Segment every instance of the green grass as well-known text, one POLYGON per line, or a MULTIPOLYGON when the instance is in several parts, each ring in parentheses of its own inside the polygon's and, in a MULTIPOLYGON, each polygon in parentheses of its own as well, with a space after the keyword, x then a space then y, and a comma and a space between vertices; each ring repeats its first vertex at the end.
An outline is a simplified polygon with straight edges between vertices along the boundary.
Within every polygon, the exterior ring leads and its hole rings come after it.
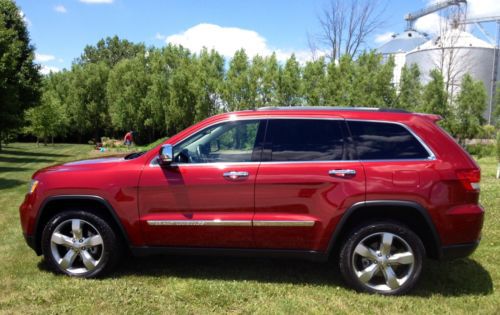
POLYGON ((218 257, 186 257, 176 256, 127 258, 111 276, 97 280, 84 280, 55 275, 47 270, 42 258, 35 255, 24 242, 19 223, 18 207, 22 201, 31 175, 36 169, 55 163, 99 155, 87 145, 58 144, 48 147, 17 143, 9 145, 0 155, 0 313, 147 313, 285 313, 392 314, 404 313, 435 314, 500 314, 500 218, 500 180, 495 180, 496 162, 492 157, 479 160, 483 174, 481 201, 487 210, 483 238, 479 248, 470 258, 441 263, 430 261, 425 266, 422 280, 410 295, 402 297, 384 297, 357 293, 346 287, 330 265, 300 261, 218 257))

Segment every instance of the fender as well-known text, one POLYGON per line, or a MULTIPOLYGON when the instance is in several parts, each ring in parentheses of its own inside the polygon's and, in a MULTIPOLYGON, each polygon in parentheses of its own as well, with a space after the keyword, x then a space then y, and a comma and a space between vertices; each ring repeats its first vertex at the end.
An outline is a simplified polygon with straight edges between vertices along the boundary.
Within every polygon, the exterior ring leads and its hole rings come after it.
POLYGON ((336 227, 332 235, 328 244, 327 253, 331 253, 333 248, 341 234, 344 227, 350 216, 351 216, 358 210, 362 208, 369 207, 391 206, 394 207, 408 207, 417 210, 424 219, 431 232, 431 236, 438 253, 438 258, 442 258, 442 252, 441 241, 434 224, 428 212, 424 207, 417 203, 412 201, 394 200, 371 200, 369 201, 364 201, 356 203, 346 210, 336 227))
POLYGON ((108 201, 102 197, 94 195, 55 195, 46 198, 42 203, 38 212, 35 222, 34 237, 35 237, 34 242, 35 250, 37 254, 41 254, 40 245, 39 247, 41 233, 40 229, 40 219, 43 215, 46 210, 47 204, 53 201, 64 201, 87 200, 94 201, 104 206, 108 213, 111 217, 114 222, 119 229, 128 247, 130 243, 128 236, 115 211, 108 201))

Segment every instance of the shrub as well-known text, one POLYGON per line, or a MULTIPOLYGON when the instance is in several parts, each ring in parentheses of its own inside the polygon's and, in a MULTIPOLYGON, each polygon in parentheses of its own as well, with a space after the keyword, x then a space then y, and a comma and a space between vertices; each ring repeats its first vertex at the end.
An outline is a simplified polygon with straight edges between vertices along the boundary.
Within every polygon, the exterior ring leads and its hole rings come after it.
MULTIPOLYGON (((466 149, 468 153, 475 156, 479 159, 486 156, 495 156, 495 150, 497 150, 497 156, 499 152, 497 148, 498 146, 499 145, 495 146, 495 144, 476 144, 474 145, 468 145, 467 144, 466 149)), ((498 144, 498 139, 497 142, 498 144)))

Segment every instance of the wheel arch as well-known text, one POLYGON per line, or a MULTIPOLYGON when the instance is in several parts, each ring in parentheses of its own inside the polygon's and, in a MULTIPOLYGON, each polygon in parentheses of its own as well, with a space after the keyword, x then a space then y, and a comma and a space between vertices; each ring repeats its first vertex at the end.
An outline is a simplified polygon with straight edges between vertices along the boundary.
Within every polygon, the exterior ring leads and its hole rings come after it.
POLYGON ((34 239, 34 250, 38 255, 42 255, 41 242, 43 228, 46 222, 53 216, 58 213, 62 212, 69 207, 83 207, 83 210, 90 212, 102 218, 108 222, 117 235, 128 247, 129 241, 128 236, 115 211, 106 199, 95 195, 59 195, 46 198, 42 203, 35 222, 34 239))
POLYGON ((436 259, 441 258, 441 241, 434 224, 427 210, 418 203, 411 201, 377 200, 375 201, 367 201, 356 203, 346 210, 336 227, 329 241, 327 252, 330 255, 337 253, 351 230, 364 222, 376 220, 392 220, 400 222, 406 225, 419 236, 423 243, 428 257, 436 259))

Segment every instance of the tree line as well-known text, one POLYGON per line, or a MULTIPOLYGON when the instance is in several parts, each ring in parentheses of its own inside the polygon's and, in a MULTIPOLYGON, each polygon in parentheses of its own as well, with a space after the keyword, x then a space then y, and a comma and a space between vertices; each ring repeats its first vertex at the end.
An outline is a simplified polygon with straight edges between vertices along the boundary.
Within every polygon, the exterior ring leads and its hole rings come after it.
MULTIPOLYGON (((0 71, 7 67, 11 72, 0 72, 0 103, 1 117, 0 138, 4 140, 20 134, 29 135, 46 142, 51 140, 85 142, 92 139, 98 142, 101 136, 121 137, 125 131, 136 130, 140 142, 150 142, 160 137, 169 136, 207 117, 221 112, 250 109, 266 106, 364 106, 394 108, 438 114, 444 117, 442 125, 458 139, 476 138, 481 132, 487 99, 486 89, 481 81, 474 81, 468 74, 463 77, 460 94, 452 99, 446 91, 443 76, 437 69, 430 73, 431 81, 425 85, 420 84, 420 71, 416 65, 403 67, 399 84, 393 83, 394 59, 385 59, 374 51, 364 51, 354 56, 345 54, 336 59, 320 57, 302 64, 293 54, 285 61, 278 61, 276 54, 249 57, 243 48, 227 60, 216 51, 204 49, 196 54, 181 46, 147 47, 141 43, 135 43, 114 36, 103 39, 96 44, 86 46, 80 57, 75 60, 70 69, 40 77, 37 65, 33 63, 33 49, 24 25, 18 14, 11 13, 11 18, 19 23, 19 48, 9 48, 26 64, 13 67, 3 61, 6 54, 0 49, 0 71), (5 78, 21 83, 17 90, 3 86, 5 78), (25 68, 37 70, 28 72, 27 79, 22 76, 25 68)), ((9 23, 0 23, 0 47, 10 37, 9 23)), ((0 0, 1 15, 17 9, 11 1, 0 0)))

